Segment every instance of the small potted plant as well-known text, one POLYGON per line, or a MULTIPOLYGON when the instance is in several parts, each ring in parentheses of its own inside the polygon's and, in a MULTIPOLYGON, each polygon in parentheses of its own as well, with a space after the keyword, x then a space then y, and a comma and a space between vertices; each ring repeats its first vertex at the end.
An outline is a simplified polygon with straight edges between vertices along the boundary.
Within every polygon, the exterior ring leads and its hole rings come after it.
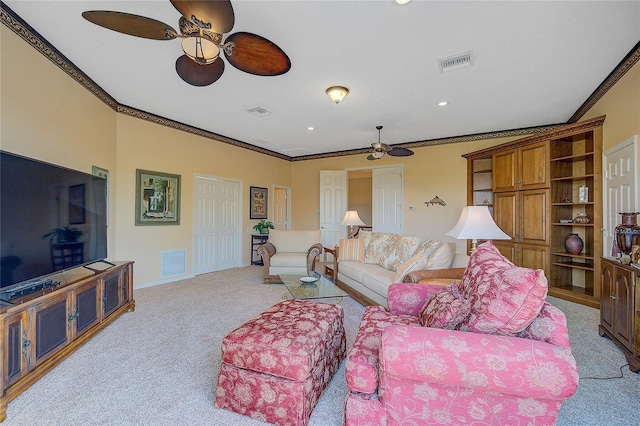
POLYGON ((77 242, 78 238, 83 235, 82 231, 77 228, 71 228, 68 226, 59 228, 55 228, 50 232, 44 235, 43 239, 49 237, 52 244, 56 244, 77 242))
POLYGON ((273 224, 271 221, 267 221, 263 219, 253 226, 253 230, 254 229, 261 234, 268 234, 270 228, 271 229, 275 229, 273 224))

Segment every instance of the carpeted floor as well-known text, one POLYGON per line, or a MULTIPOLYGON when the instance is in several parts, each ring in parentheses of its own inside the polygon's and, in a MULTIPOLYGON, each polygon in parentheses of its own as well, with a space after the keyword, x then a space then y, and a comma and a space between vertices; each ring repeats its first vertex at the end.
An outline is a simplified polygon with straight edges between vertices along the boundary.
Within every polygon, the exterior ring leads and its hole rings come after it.
MULTIPOLYGON (((264 286, 262 282, 261 268, 254 266, 207 274, 191 279, 135 291, 136 309, 134 313, 125 314, 16 399, 9 404, 4 426, 25 425, 260 425, 264 423, 214 407, 215 384, 220 363, 220 347, 223 337, 230 331, 280 300, 287 291, 282 285, 264 286)), ((568 314, 573 351, 580 369, 581 380, 578 393, 564 404, 558 421, 558 425, 636 425, 640 414, 640 375, 623 368, 624 378, 597 380, 586 377, 612 377, 620 374, 620 367, 626 363, 623 355, 608 339, 597 336, 598 311, 558 299, 549 299, 568 314)), ((346 392, 343 363, 312 413, 311 426, 341 425, 343 405, 346 392)), ((352 345, 364 308, 349 297, 343 300, 348 347, 352 345)))

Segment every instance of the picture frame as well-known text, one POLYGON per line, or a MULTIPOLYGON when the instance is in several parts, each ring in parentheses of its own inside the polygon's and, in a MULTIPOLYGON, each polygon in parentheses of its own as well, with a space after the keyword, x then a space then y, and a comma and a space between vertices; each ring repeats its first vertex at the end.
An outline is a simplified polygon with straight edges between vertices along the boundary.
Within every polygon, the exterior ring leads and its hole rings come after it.
POLYGON ((77 184, 69 187, 69 204, 68 208, 69 222, 70 225, 77 224, 85 224, 85 184, 77 184))
POLYGON ((108 227, 109 221, 109 198, 110 176, 110 172, 106 169, 96 166, 92 166, 92 175, 100 177, 106 179, 105 191, 106 213, 106 224, 108 227))
POLYGON ((180 195, 181 175, 146 170, 140 169, 136 169, 135 208, 135 226, 156 225, 180 225, 180 195))
POLYGON ((268 205, 268 189, 266 188, 250 186, 250 219, 267 219, 268 205))
POLYGON ((631 259, 631 262, 635 264, 640 264, 640 245, 633 245, 632 248, 630 255, 631 259))

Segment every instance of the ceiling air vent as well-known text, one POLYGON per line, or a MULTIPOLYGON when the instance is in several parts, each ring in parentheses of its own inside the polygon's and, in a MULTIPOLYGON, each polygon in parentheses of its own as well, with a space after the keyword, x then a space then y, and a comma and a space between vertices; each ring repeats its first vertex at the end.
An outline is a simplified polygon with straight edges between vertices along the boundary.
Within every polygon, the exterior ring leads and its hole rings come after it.
POLYGON ((271 114, 271 112, 266 109, 262 107, 258 106, 258 107, 251 108, 246 110, 246 111, 255 116, 262 117, 262 116, 266 116, 271 114))
POLYGON ((473 64, 473 51, 471 50, 462 53, 447 57, 439 59, 439 64, 441 72, 446 72, 461 68, 468 67, 473 64))

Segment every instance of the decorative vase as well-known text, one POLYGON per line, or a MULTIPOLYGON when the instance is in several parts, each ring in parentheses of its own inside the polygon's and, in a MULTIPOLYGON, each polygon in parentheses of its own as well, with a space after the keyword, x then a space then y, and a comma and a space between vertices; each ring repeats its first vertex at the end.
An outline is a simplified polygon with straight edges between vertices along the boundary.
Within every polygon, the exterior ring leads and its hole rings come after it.
POLYGON ((584 242, 578 234, 574 233, 570 233, 565 240, 565 248, 568 253, 576 255, 581 253, 584 247, 584 242))
POLYGON ((590 218, 587 213, 580 213, 574 218, 574 222, 580 224, 586 224, 590 223, 590 218))
POLYGON ((615 237, 619 250, 626 255, 630 255, 633 245, 640 245, 640 227, 637 223, 637 216, 640 212, 624 212, 622 213, 618 213, 622 215, 622 223, 616 226, 615 231, 615 237))

